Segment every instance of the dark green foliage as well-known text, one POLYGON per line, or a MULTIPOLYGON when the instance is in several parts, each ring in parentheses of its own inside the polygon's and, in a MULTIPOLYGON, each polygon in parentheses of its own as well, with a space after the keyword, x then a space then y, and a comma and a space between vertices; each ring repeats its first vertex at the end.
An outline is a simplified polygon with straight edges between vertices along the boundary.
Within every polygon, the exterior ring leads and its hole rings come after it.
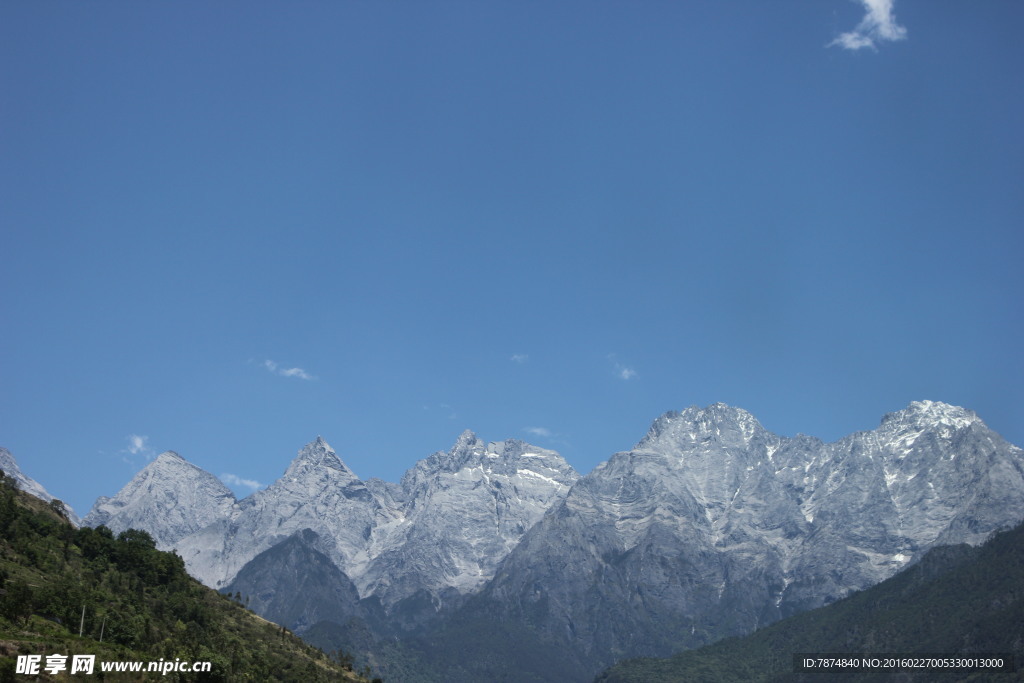
POLYGON ((574 681, 580 679, 581 664, 571 653, 531 626, 528 619, 514 619, 503 623, 492 618, 492 605, 480 598, 472 598, 456 616, 435 633, 422 637, 416 644, 430 663, 445 674, 441 680, 486 681, 494 683, 522 683, 548 681, 574 681))
POLYGON ((325 650, 335 652, 332 656, 348 670, 360 669, 369 666, 386 680, 399 680, 405 683, 445 683, 452 680, 473 680, 469 679, 448 678, 429 664, 427 655, 417 650, 404 638, 400 640, 393 637, 379 637, 362 619, 354 618, 343 624, 325 620, 317 623, 302 634, 304 640, 325 650), (353 656, 353 652, 360 653, 358 657, 353 656))
POLYGON ((364 680, 330 660, 326 655, 195 581, 185 571, 183 561, 176 554, 158 551, 151 536, 144 531, 128 530, 116 536, 106 527, 75 529, 69 524, 62 504, 47 504, 14 489, 10 478, 0 479, 0 660, 0 681, 9 679, 16 654, 80 653, 97 655, 97 661, 143 661, 168 660, 211 661, 213 672, 206 674, 178 674, 165 678, 156 673, 153 680, 203 681, 252 680, 306 681, 364 680))
POLYGON ((835 680, 854 681, 993 681, 1024 680, 1024 526, 997 535, 979 549, 962 546, 936 548, 915 565, 879 585, 822 608, 791 617, 742 638, 733 638, 696 650, 683 652, 667 659, 640 658, 621 662, 596 679, 602 683, 677 681, 760 681, 769 682, 835 680), (793 673, 793 653, 842 653, 928 653, 951 654, 1014 653, 1018 673, 914 672, 830 675, 793 673))
POLYGON ((24 581, 18 580, 6 582, 6 592, 0 601, 0 614, 13 623, 24 626, 32 614, 34 607, 34 596, 32 591, 24 581))
POLYGON ((441 627, 403 634, 400 638, 377 636, 371 627, 357 617, 342 624, 329 621, 319 622, 302 634, 305 640, 329 651, 342 644, 348 650, 368 654, 368 661, 361 658, 351 662, 358 668, 368 663, 387 680, 400 680, 406 683, 446 683, 450 682, 525 683, 545 681, 578 681, 581 664, 567 655, 565 650, 520 622, 500 623, 490 617, 488 603, 471 601, 470 605, 441 627))

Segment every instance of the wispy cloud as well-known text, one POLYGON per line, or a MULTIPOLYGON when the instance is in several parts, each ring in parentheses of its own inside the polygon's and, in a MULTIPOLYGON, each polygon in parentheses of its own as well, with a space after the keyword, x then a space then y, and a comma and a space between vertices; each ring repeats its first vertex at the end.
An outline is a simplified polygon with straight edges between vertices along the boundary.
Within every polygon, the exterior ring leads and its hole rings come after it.
POLYGON ((272 373, 287 377, 296 377, 305 380, 315 380, 315 376, 311 375, 301 368, 296 367, 290 368, 284 368, 274 361, 268 359, 263 361, 263 366, 272 373))
POLYGON ((854 30, 840 35, 827 46, 839 46, 849 50, 857 50, 865 48, 876 49, 876 43, 883 41, 898 41, 906 38, 907 32, 906 28, 897 24, 893 12, 895 0, 856 0, 864 6, 866 13, 864 17, 854 30))
POLYGON ((529 358, 528 354, 516 353, 511 356, 510 360, 516 363, 521 364, 528 362, 529 358))
POLYGON ((127 446, 118 450, 116 454, 122 462, 130 467, 134 470, 138 469, 154 459, 158 453, 149 443, 149 437, 145 435, 141 435, 133 433, 124 437, 127 443, 127 446))
POLYGON ((225 473, 220 476, 221 481, 230 486, 246 487, 254 491, 263 487, 264 485, 257 481, 249 479, 245 479, 230 473, 225 473))
POLYGON ((635 369, 619 362, 616 357, 616 354, 612 353, 607 355, 607 359, 612 363, 615 376, 622 380, 627 381, 637 376, 635 369))
POLYGON ((129 443, 128 452, 134 455, 141 453, 148 450, 146 443, 150 437, 141 435, 132 434, 126 437, 129 443))
POLYGON ((279 370, 279 374, 288 377, 297 377, 306 380, 311 380, 315 378, 300 368, 288 368, 279 370))
POLYGON ((144 435, 139 435, 133 433, 125 437, 128 443, 127 448, 121 450, 122 460, 126 463, 137 467, 137 461, 134 462, 123 454, 126 454, 132 458, 141 457, 148 461, 152 460, 156 456, 156 452, 148 443, 149 437, 144 435))
POLYGON ((550 438, 553 434, 549 429, 542 427, 527 427, 522 430, 534 436, 542 437, 546 438, 550 438))

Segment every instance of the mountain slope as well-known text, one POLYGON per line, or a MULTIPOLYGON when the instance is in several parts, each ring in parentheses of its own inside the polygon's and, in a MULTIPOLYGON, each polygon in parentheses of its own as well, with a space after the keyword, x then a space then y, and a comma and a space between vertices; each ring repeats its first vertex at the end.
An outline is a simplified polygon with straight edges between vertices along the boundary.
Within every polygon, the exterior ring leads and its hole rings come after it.
MULTIPOLYGON (((5 448, 0 448, 0 471, 12 479, 16 487, 35 497, 48 502, 54 500, 53 496, 38 482, 24 474, 21 470, 12 454, 5 448)), ((65 512, 72 523, 77 526, 81 522, 70 507, 62 503, 65 512)))
MULTIPOLYGON (((414 465, 399 484, 360 480, 321 437, 302 448, 279 480, 239 502, 216 478, 170 452, 162 455, 144 469, 113 498, 100 498, 85 521, 90 525, 105 524, 116 530, 132 527, 149 530, 162 548, 173 548, 185 559, 189 572, 211 587, 223 587, 261 553, 307 529, 318 535, 318 547, 340 571, 355 581, 363 597, 373 596, 386 610, 399 609, 413 626, 437 613, 443 602, 449 610, 459 603, 459 596, 476 590, 492 576, 498 563, 553 503, 562 498, 579 476, 557 453, 514 440, 487 444, 466 431, 449 451, 436 453, 414 465)), ((284 577, 276 590, 288 591, 284 577)))
POLYGON ((345 465, 326 441, 319 437, 299 451, 282 476, 265 489, 256 492, 239 502, 229 516, 222 517, 193 535, 181 539, 175 547, 185 560, 191 573, 211 587, 223 587, 247 563, 257 555, 296 533, 309 528, 320 537, 323 551, 340 569, 350 576, 358 574, 367 561, 366 548, 374 528, 387 522, 395 513, 382 504, 359 478, 345 465))
POLYGON ((83 521, 86 526, 106 526, 116 533, 132 528, 146 530, 156 542, 158 548, 165 550, 173 548, 179 540, 230 514, 235 502, 234 494, 215 476, 193 465, 172 450, 158 456, 144 468, 113 498, 100 497, 83 521))
POLYGON ((354 585, 317 547, 320 542, 319 536, 307 528, 260 554, 246 565, 222 592, 230 596, 237 594, 246 606, 262 616, 300 633, 317 623, 326 620, 343 623, 358 612, 359 595, 354 585))
MULTIPOLYGON (((43 655, 81 653, 96 655, 96 675, 101 678, 102 662, 125 661, 211 662, 210 674, 175 673, 176 679, 185 681, 243 679, 293 681, 363 680, 298 639, 195 581, 185 573, 180 557, 158 550, 149 534, 129 529, 116 537, 105 527, 75 529, 46 503, 15 489, 13 479, 6 476, 0 485, 0 676, 13 681, 16 655, 25 654, 43 655)), ((131 680, 166 680, 160 673, 133 676, 131 680)), ((44 673, 40 680, 56 679, 44 673)))
POLYGON ((442 596, 472 593, 493 575, 498 563, 512 550, 549 507, 566 494, 579 475, 557 453, 514 440, 486 443, 467 430, 448 452, 440 452, 420 461, 404 475, 398 490, 400 518, 389 528, 377 531, 371 553, 373 558, 359 580, 364 595, 375 595, 387 609, 418 595, 428 596, 439 610, 442 596))
MULTIPOLYGON (((808 437, 783 438, 768 432, 747 412, 720 404, 663 415, 633 450, 617 454, 580 480, 501 564, 495 577, 459 616, 468 633, 496 633, 512 623, 530 638, 519 649, 553 643, 562 647, 564 660, 578 663, 574 680, 585 680, 620 656, 663 655, 751 631, 793 613, 822 605, 886 579, 936 543, 977 542, 997 528, 1024 520, 1024 458, 1020 449, 1005 442, 969 411, 939 403, 919 402, 885 417, 877 430, 855 434, 830 445, 808 437)), ((512 662, 496 663, 495 676, 512 662)))
MULTIPOLYGON (((921 561, 882 583, 826 607, 797 615, 742 638, 729 639, 697 650, 684 652, 667 659, 634 659, 619 663, 597 678, 602 683, 656 683, 660 681, 779 681, 818 680, 823 677, 793 673, 793 653, 940 653, 970 655, 982 653, 1014 653, 1019 671, 1024 665, 1024 525, 1011 530, 997 535, 981 547, 949 546, 934 548, 921 561)), ((933 671, 859 674, 855 680, 940 681, 965 679, 967 673, 933 671)), ((982 674, 977 680, 1020 680, 1020 674, 982 674)))
MULTIPOLYGON (((250 564, 265 551, 311 531, 318 539, 302 548, 285 544, 281 557, 305 557, 316 569, 321 554, 336 568, 343 594, 350 579, 359 593, 359 623, 325 620, 317 630, 324 642, 340 632, 364 633, 380 642, 398 638, 429 661, 429 668, 447 679, 585 681, 621 657, 662 656, 754 630, 798 612, 822 606, 888 578, 939 544, 982 542, 993 530, 1024 520, 1024 451, 1002 439, 968 409, 922 400, 884 417, 878 427, 828 444, 808 435, 785 437, 769 432, 748 412, 722 404, 663 414, 633 449, 615 454, 582 479, 555 453, 515 441, 485 443, 466 431, 451 448, 420 461, 398 483, 359 480, 321 438, 303 448, 279 481, 214 515, 174 543, 192 573, 211 585, 222 586, 242 572, 261 577, 259 588, 280 605, 306 604, 291 623, 313 625, 324 616, 302 599, 304 575, 250 564)), ((143 505, 131 514, 146 523, 161 524, 143 505)), ((135 500, 129 486, 113 500, 135 500)), ((155 509, 176 509, 158 497, 155 509)))

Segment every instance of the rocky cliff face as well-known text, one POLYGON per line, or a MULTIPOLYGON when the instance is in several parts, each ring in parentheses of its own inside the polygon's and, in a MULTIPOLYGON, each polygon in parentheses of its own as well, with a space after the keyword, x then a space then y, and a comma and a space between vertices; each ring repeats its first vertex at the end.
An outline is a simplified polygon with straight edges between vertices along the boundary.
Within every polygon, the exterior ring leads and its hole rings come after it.
POLYGON ((665 654, 752 629, 802 609, 818 606, 887 578, 938 543, 978 542, 994 530, 1024 519, 1024 454, 991 431, 972 412, 940 403, 920 402, 885 417, 877 430, 854 434, 830 445, 809 437, 782 438, 767 431, 747 412, 720 404, 663 415, 632 451, 617 454, 580 480, 505 560, 475 606, 479 618, 526 619, 539 634, 564 644, 586 674, 622 655, 665 654))
POLYGON ((163 547, 176 547, 195 576, 218 588, 235 579, 267 598, 265 608, 286 612, 293 625, 309 624, 322 613, 296 614, 287 605, 309 587, 308 573, 287 572, 281 564, 301 559, 320 576, 334 576, 322 557, 338 571, 337 615, 363 615, 386 637, 434 633, 427 651, 465 650, 487 653, 473 674, 499 681, 501 667, 522 671, 521 652, 557 652, 559 676, 584 680, 621 656, 661 655, 753 629, 793 613, 821 605, 887 578, 937 544, 979 542, 994 530, 1024 520, 1024 452, 1003 440, 969 410, 923 400, 884 417, 879 427, 828 444, 809 436, 782 437, 767 431, 748 412, 721 404, 663 414, 632 450, 616 454, 581 479, 559 455, 515 440, 487 443, 466 431, 451 448, 418 462, 398 483, 359 480, 321 438, 303 448, 279 481, 237 503, 217 480, 172 455, 161 456, 112 499, 99 500, 87 520, 120 529, 134 526, 151 531, 163 547), (495 638, 502 639, 505 655, 496 654, 495 638))
POLYGON ((439 610, 443 596, 454 597, 478 588, 490 578, 497 564, 554 502, 562 498, 579 475, 556 453, 514 440, 487 444, 468 431, 461 435, 451 450, 432 455, 407 472, 400 484, 359 480, 321 437, 302 449, 281 478, 268 487, 238 502, 217 479, 173 454, 160 455, 113 498, 100 498, 87 518, 89 525, 105 524, 116 531, 131 527, 149 530, 162 548, 174 548, 185 560, 190 572, 209 586, 223 588, 256 556, 307 528, 317 535, 319 548, 343 573, 355 580, 363 596, 375 596, 387 608, 414 596, 439 610))
POLYGON ((492 576, 497 563, 506 556, 551 504, 564 495, 579 476, 558 454, 514 440, 486 444, 470 432, 463 433, 450 451, 437 453, 421 461, 402 478, 397 521, 376 539, 372 560, 360 578, 363 593, 377 595, 387 607, 422 590, 435 595, 450 587, 461 593, 473 592, 492 576))
POLYGON ((104 525, 116 533, 132 528, 145 530, 152 536, 161 550, 173 549, 180 540, 231 514, 236 500, 231 491, 213 475, 193 465, 176 453, 169 451, 160 455, 139 472, 114 498, 100 497, 82 523, 92 527, 104 525))
POLYGON ((227 584, 243 566, 257 555, 302 530, 310 529, 320 536, 324 551, 339 568, 350 576, 359 574, 367 561, 367 549, 373 529, 388 522, 395 513, 381 504, 368 488, 339 458, 325 441, 319 437, 299 451, 282 477, 268 487, 240 501, 229 513, 214 520, 196 533, 181 539, 174 545, 191 573, 208 585, 219 588, 227 584))

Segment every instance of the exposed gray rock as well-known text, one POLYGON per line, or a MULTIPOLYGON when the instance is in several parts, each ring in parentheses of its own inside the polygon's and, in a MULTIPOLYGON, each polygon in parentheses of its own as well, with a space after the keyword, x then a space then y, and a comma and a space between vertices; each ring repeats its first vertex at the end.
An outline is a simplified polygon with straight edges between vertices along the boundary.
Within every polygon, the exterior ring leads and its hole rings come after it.
POLYGON ((389 502, 401 512, 390 527, 378 530, 371 550, 372 560, 357 581, 364 595, 376 595, 387 608, 422 591, 434 597, 440 609, 440 596, 450 587, 460 594, 472 593, 492 577, 498 562, 505 557, 550 506, 566 494, 579 475, 557 453, 515 440, 485 443, 466 430, 448 452, 439 452, 417 463, 402 479, 400 490, 388 489, 389 502))
POLYGON ((116 533, 132 528, 145 530, 155 539, 158 549, 169 550, 182 538, 229 514, 235 503, 234 495, 218 478, 190 463, 172 450, 161 454, 135 475, 114 498, 100 497, 83 521, 86 526, 106 526, 116 533))
POLYGON ((374 528, 389 521, 396 514, 380 503, 370 490, 338 457, 332 448, 319 437, 300 450, 281 478, 265 489, 256 492, 239 502, 226 517, 222 517, 176 542, 175 548, 185 561, 189 571, 206 584, 218 588, 225 586, 243 566, 259 554, 298 532, 309 528, 320 537, 323 551, 340 569, 350 576, 359 574, 368 560, 367 549, 374 528))
POLYGON ((567 655, 579 662, 583 679, 620 656, 661 655, 753 629, 791 613, 823 604, 887 578, 938 543, 979 542, 994 530, 1024 520, 1024 453, 992 432, 972 412, 935 402, 918 402, 885 417, 877 430, 855 434, 829 445, 804 435, 789 439, 769 433, 747 412, 720 404, 663 415, 632 451, 617 454, 580 480, 508 556, 473 608, 478 618, 526 620, 542 637, 565 644, 567 655))
MULTIPOLYGON (((514 666, 489 649, 497 633, 536 643, 506 643, 505 652, 558 651, 561 675, 584 680, 621 656, 662 655, 750 630, 796 612, 818 606, 887 578, 937 544, 981 542, 993 531, 1024 520, 1024 453, 995 434, 972 411, 924 400, 884 417, 879 427, 829 444, 803 434, 790 438, 769 433, 748 412, 721 404, 663 414, 632 450, 616 454, 582 479, 558 454, 517 441, 485 443, 467 430, 450 449, 419 461, 398 484, 374 480, 363 483, 320 438, 305 447, 277 482, 237 503, 215 478, 171 455, 160 456, 113 499, 100 499, 87 521, 149 530, 163 547, 175 546, 193 574, 212 587, 258 575, 262 609, 279 611, 309 588, 306 574, 266 568, 302 558, 333 575, 318 558, 327 558, 344 579, 338 588, 351 603, 350 579, 377 632, 400 635, 429 625, 441 646, 449 636, 481 653, 490 653, 473 670, 487 678, 486 666, 514 666)), ((287 616, 292 624, 309 624, 324 616, 311 605, 287 616)))
POLYGON ((87 519, 90 525, 106 524, 116 531, 132 526, 150 531, 162 548, 174 548, 184 559, 189 572, 211 587, 224 588, 255 556, 304 530, 314 531, 326 556, 359 586, 363 596, 376 596, 386 608, 416 595, 415 603, 438 609, 443 599, 474 591, 492 576, 496 566, 546 510, 564 495, 579 475, 556 453, 514 440, 487 445, 466 431, 449 451, 432 454, 405 474, 401 485, 375 480, 363 483, 320 436, 301 450, 278 481, 238 502, 218 480, 174 454, 162 455, 138 474, 115 498, 100 498, 87 519))

